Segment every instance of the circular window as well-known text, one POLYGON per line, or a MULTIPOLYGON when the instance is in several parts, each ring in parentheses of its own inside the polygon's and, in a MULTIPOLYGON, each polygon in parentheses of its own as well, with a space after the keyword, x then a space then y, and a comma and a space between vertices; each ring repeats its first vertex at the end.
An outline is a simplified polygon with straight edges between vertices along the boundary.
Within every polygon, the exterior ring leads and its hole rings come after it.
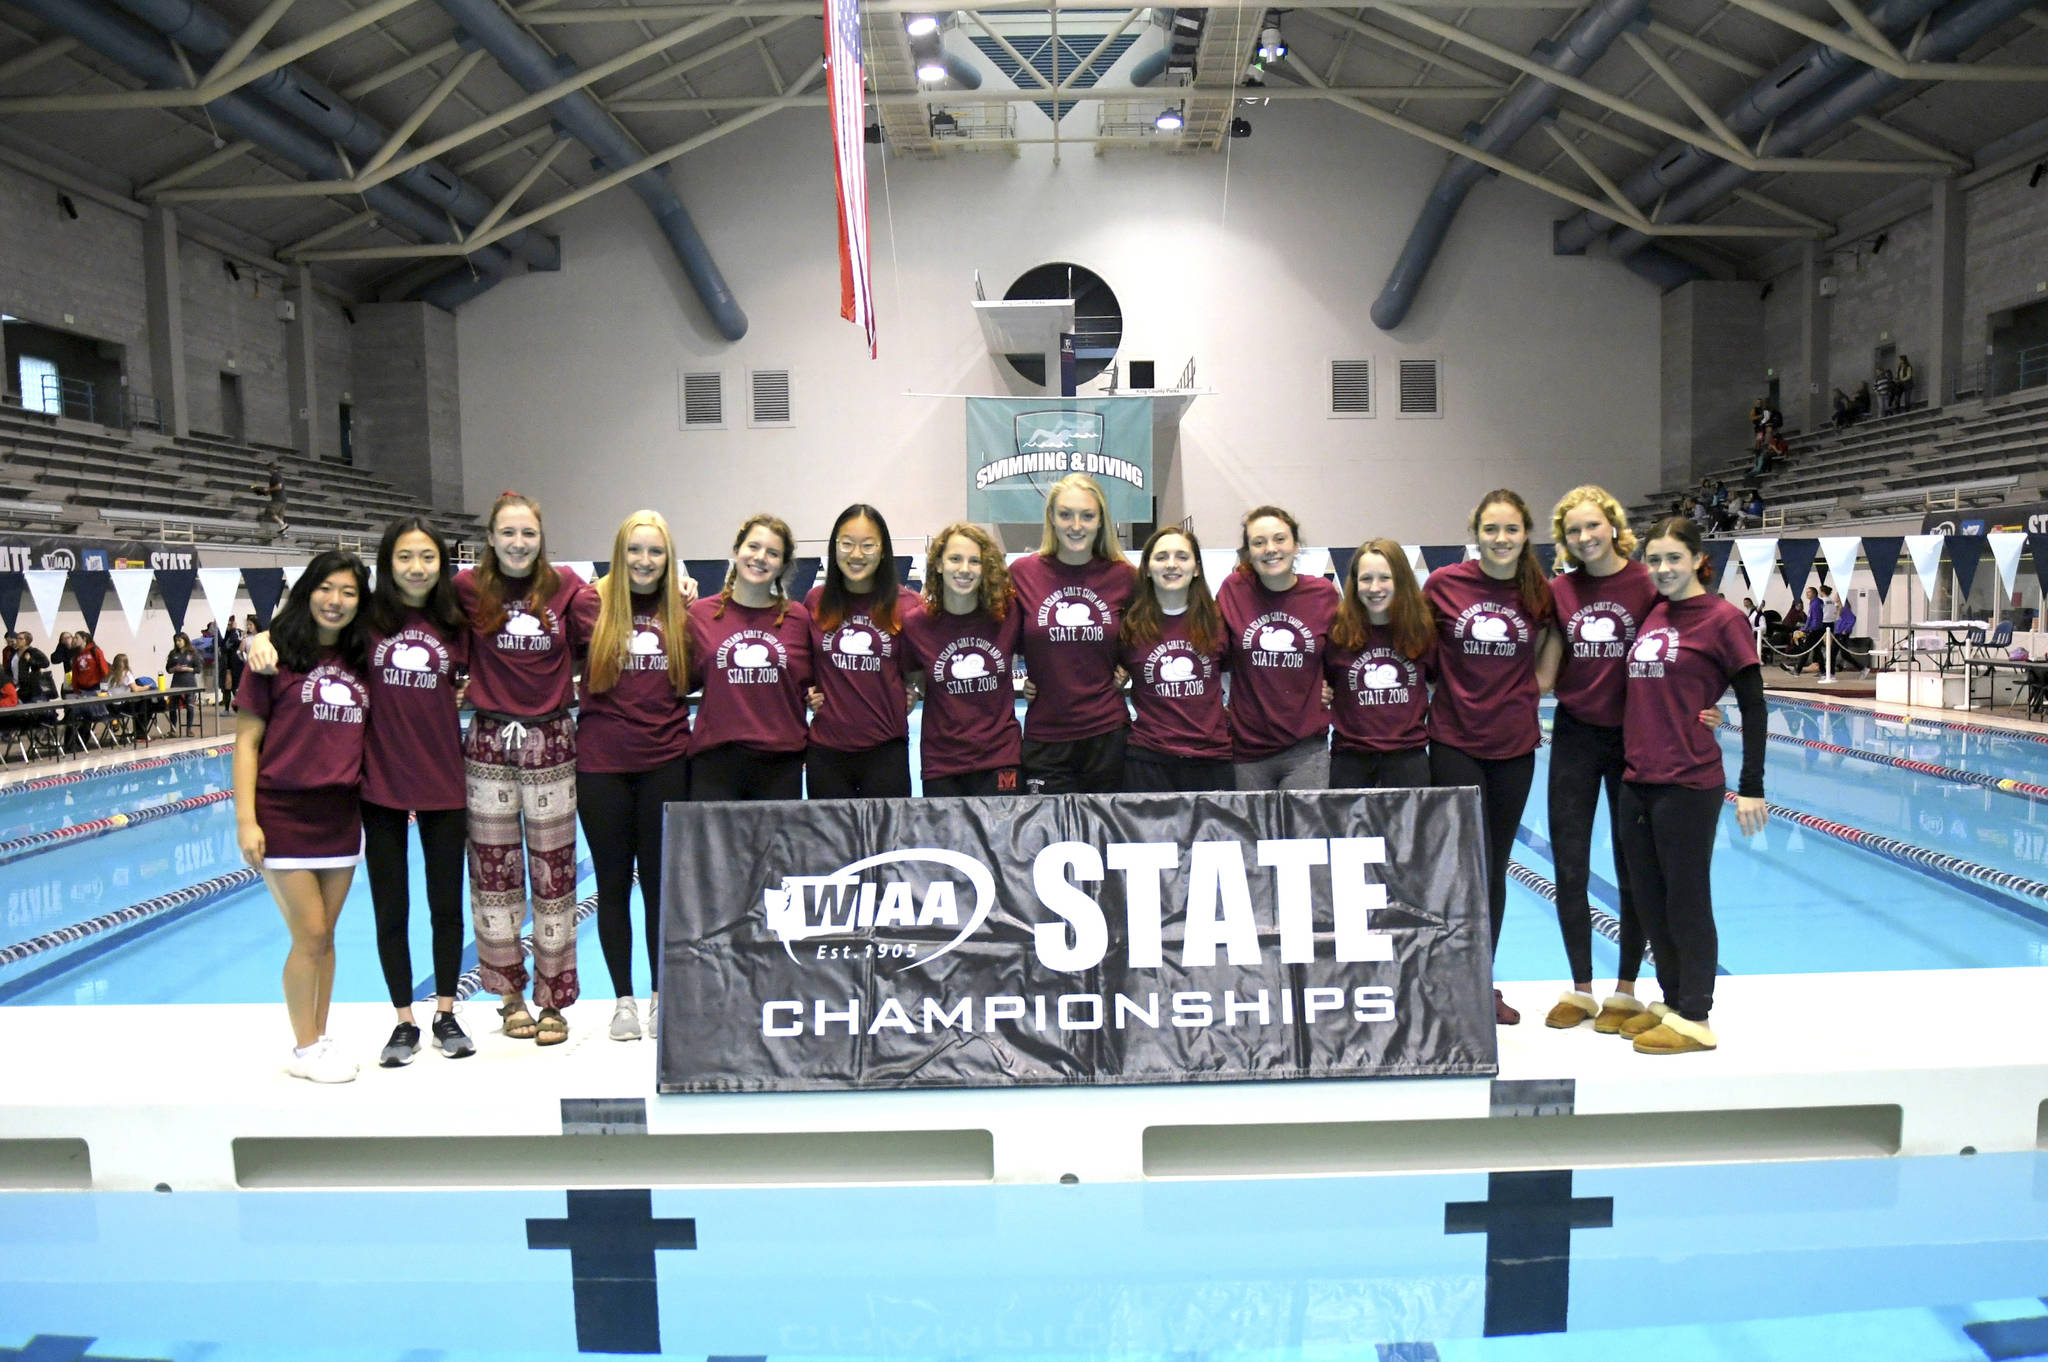
MULTIPOLYGON (((1121 341, 1122 319, 1121 306, 1108 284, 1092 271, 1072 263, 1056 262, 1035 267, 1021 275, 1004 294, 1005 301, 1071 300, 1075 306, 1076 383, 1085 383, 1100 375, 1113 360, 1121 341)), ((1045 386, 1044 357, 1038 354, 1010 354, 1005 357, 1021 378, 1034 385, 1045 386)))

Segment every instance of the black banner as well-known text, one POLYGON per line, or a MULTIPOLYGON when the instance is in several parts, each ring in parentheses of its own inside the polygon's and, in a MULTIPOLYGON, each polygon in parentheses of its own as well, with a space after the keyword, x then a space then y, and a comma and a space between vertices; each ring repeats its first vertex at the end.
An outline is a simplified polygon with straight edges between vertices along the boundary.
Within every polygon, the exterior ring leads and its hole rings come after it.
POLYGON ((1927 512, 1923 517, 1921 532, 1951 535, 1981 535, 1992 532, 2015 531, 2033 534, 2048 533, 2048 501, 1985 508, 1927 512))
POLYGON ((191 543, 169 544, 154 539, 104 539, 59 535, 40 535, 12 532, 0 533, 0 570, 20 572, 30 570, 101 571, 129 568, 190 569, 198 567, 196 551, 191 543))
POLYGON ((1084 796, 669 805, 666 812, 659 1083, 660 1092, 787 1091, 1437 1075, 1486 1076, 1497 1071, 1478 796, 1469 788, 1358 792, 1084 796))

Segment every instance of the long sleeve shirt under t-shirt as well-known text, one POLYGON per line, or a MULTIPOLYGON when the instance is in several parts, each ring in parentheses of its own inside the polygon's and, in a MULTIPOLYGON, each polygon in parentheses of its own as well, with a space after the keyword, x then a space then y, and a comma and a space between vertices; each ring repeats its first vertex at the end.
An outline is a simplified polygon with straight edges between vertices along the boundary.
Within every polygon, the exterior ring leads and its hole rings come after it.
POLYGON ((1553 577, 1551 587, 1563 648, 1553 692, 1559 705, 1584 724, 1610 728, 1621 725, 1629 651, 1647 614, 1659 597, 1645 566, 1629 560, 1606 577, 1595 577, 1581 568, 1553 577))
POLYGON ((470 635, 466 630, 451 634, 418 610, 407 610, 393 634, 370 633, 370 671, 366 679, 371 715, 365 740, 362 798, 375 805, 408 810, 449 810, 466 807, 466 789, 458 707, 455 697, 457 668, 466 665, 470 635))
POLYGON ((1269 591, 1253 573, 1239 570, 1228 576, 1217 596, 1229 636, 1231 683, 1229 712, 1235 759, 1256 760, 1328 733, 1331 713, 1323 704, 1321 654, 1340 599, 1336 588, 1324 578, 1298 575, 1287 591, 1269 591))
POLYGON ((1661 599, 1650 611, 1630 651, 1623 732, 1626 780, 1712 790, 1726 786, 1722 748, 1714 730, 1699 722, 1699 712, 1714 705, 1739 677, 1738 694, 1743 700, 1743 763, 1738 789, 1742 795, 1761 797, 1764 742, 1762 693, 1758 658, 1751 629, 1739 609, 1711 591, 1683 600, 1661 599))
MULTIPOLYGON (((595 774, 630 774, 653 770, 686 755, 691 729, 688 700, 677 694, 669 673, 669 647, 659 614, 660 597, 654 593, 629 593, 632 616, 627 653, 610 688, 596 693, 589 688, 590 663, 586 659, 577 731, 577 769, 595 774)), ((577 637, 594 639, 601 602, 597 589, 580 594, 574 608, 577 637)))
POLYGON ((1161 616, 1159 637, 1145 644, 1124 644, 1120 663, 1129 676, 1135 717, 1129 737, 1129 746, 1171 757, 1210 760, 1230 760, 1232 747, 1223 694, 1223 677, 1227 643, 1221 637, 1205 652, 1189 636, 1187 611, 1161 616))
POLYGON ((1101 736, 1129 722, 1129 712, 1112 679, 1118 655, 1121 618, 1136 588, 1137 571, 1126 561, 1094 559, 1072 566, 1050 555, 1032 553, 1010 567, 1016 596, 1012 609, 1021 613, 1021 651, 1037 694, 1027 706, 1025 724, 1028 735, 1034 742, 1074 742, 1101 736))
POLYGON ((829 631, 822 628, 817 618, 824 587, 818 585, 808 593, 805 604, 811 616, 814 684, 823 694, 823 706, 811 720, 810 741, 817 746, 839 752, 863 752, 908 735, 901 634, 909 619, 924 607, 920 595, 899 586, 895 614, 897 633, 886 631, 872 616, 871 595, 847 594, 848 615, 829 631))
MULTIPOLYGON (((491 633, 473 628, 469 654, 470 677, 468 701, 477 711, 525 719, 566 712, 573 701, 573 656, 572 613, 576 597, 590 588, 574 570, 555 565, 560 580, 552 599, 541 604, 529 599, 534 578, 504 579, 507 587, 524 593, 505 600, 505 617, 491 633)), ((464 569, 453 582, 464 610, 475 619, 480 594, 474 569, 464 569)))
POLYGON ((694 673, 702 679, 703 694, 688 749, 690 756, 735 742, 758 751, 783 754, 803 751, 807 740, 806 691, 812 679, 809 612, 800 604, 772 604, 756 609, 714 596, 694 602, 689 611, 690 651, 694 673))
POLYGON ((1525 609, 1514 580, 1500 581, 1488 576, 1477 561, 1469 561, 1431 572, 1423 589, 1438 625, 1437 681, 1429 717, 1430 738, 1481 760, 1505 760, 1528 755, 1540 744, 1539 689, 1534 663, 1540 622, 1525 609))

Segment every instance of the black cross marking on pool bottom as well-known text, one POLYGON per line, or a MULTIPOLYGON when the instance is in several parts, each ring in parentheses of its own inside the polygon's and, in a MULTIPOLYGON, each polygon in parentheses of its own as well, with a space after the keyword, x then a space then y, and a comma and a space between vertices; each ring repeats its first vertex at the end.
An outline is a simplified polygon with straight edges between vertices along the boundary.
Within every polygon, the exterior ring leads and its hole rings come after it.
POLYGON ((1572 1194, 1572 1171, 1490 1173, 1487 1201, 1447 1203, 1445 1213, 1446 1234, 1485 1232, 1487 1241, 1483 1334, 1488 1337, 1563 1332, 1567 1328, 1571 1230, 1612 1227, 1613 1202, 1611 1197, 1575 1198, 1572 1194))
MULTIPOLYGON (((2008 1362, 2013 1359, 2032 1358, 2048 1356, 2048 1315, 2014 1319, 1977 1322, 1964 1325, 1962 1330, 1982 1351, 1989 1362, 2008 1362)), ((2048 1298, 2043 1298, 2043 1304, 2048 1306, 2048 1298)))
MULTIPOLYGON (((660 1249, 695 1250, 694 1219, 655 1219, 649 1189, 566 1191, 567 1215, 561 1219, 532 1218, 527 1221, 528 1249, 569 1251, 578 1349, 584 1352, 651 1354, 661 1352, 655 1253, 660 1249)), ((647 1125, 644 1099, 615 1100, 563 1100, 564 1134, 645 1134, 647 1125)))
POLYGON ((0 1348, 0 1362, 146 1362, 142 1359, 121 1359, 92 1354, 87 1351, 96 1340, 92 1337, 38 1334, 33 1336, 20 1349, 0 1348))

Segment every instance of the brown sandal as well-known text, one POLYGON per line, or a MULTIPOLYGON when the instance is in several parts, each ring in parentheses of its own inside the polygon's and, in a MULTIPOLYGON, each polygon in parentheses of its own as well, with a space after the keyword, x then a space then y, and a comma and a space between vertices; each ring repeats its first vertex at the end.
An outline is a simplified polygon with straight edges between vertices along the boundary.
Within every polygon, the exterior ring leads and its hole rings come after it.
POLYGON ((515 998, 504 1001, 498 1009, 501 1020, 501 1033, 515 1039, 534 1039, 538 1033, 538 1025, 527 1009, 523 999, 515 998))
POLYGON ((537 1045, 548 1046, 563 1043, 568 1037, 568 1029, 564 1018, 558 1009, 550 1008, 543 1008, 537 1025, 535 1037, 537 1045))

